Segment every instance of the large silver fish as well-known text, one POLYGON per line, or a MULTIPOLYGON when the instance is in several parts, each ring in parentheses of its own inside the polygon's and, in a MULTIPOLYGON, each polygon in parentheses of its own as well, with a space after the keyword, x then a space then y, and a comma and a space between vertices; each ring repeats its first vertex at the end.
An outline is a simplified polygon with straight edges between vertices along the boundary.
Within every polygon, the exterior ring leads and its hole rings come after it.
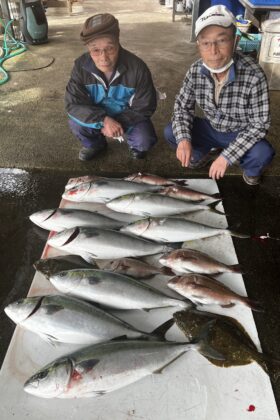
POLYGON ((130 175, 124 178, 125 180, 140 183, 144 183, 152 185, 165 186, 172 186, 180 184, 186 185, 188 181, 182 180, 173 180, 167 179, 157 175, 145 173, 138 172, 130 175))
POLYGON ((6 314, 17 324, 39 335, 45 340, 52 342, 61 342, 85 345, 106 341, 116 337, 125 336, 129 338, 137 338, 142 337, 154 339, 159 338, 162 334, 160 327, 151 333, 146 333, 139 330, 118 318, 99 308, 94 305, 72 297, 57 295, 52 295, 48 296, 40 296, 24 298, 10 304, 5 309, 6 314))
POLYGON ((241 273, 239 264, 231 265, 227 265, 219 261, 200 251, 192 249, 185 248, 172 251, 168 254, 161 256, 159 260, 160 263, 180 273, 187 273, 192 272, 204 274, 236 273, 241 273))
POLYGON ((210 347, 204 338, 195 343, 159 341, 125 340, 113 341, 101 344, 93 345, 57 359, 40 370, 27 380, 23 387, 26 392, 41 398, 82 398, 103 395, 133 383, 153 373, 161 373, 165 367, 189 350, 198 351, 205 356, 223 361, 225 357, 210 347))
POLYGON ((94 212, 84 210, 72 209, 64 209, 59 208, 55 209, 51 209, 43 210, 34 213, 29 217, 31 221, 40 227, 44 229, 51 230, 58 232, 71 228, 78 226, 95 227, 105 228, 112 229, 118 229, 125 224, 124 223, 113 219, 104 215, 94 212))
POLYGON ((232 307, 238 304, 246 306, 254 310, 262 310, 258 304, 247 297, 241 296, 230 289, 215 279, 204 275, 192 273, 182 276, 177 276, 168 281, 168 286, 173 290, 174 290, 181 295, 189 299, 196 304, 203 305, 212 305, 210 304, 218 305, 224 308, 232 307))
POLYGON ((190 308, 193 304, 182 300, 170 297, 151 286, 140 281, 117 273, 107 272, 102 270, 88 269, 77 269, 75 270, 63 271, 51 276, 50 280, 56 289, 63 293, 86 299, 112 308, 125 310, 142 309, 148 309, 179 306, 179 307, 190 308))
POLYGON ((120 229, 121 232, 127 233, 148 239, 161 242, 182 242, 194 240, 221 234, 230 234, 241 237, 249 237, 246 235, 238 234, 227 229, 215 228, 197 223, 189 221, 183 218, 171 217, 160 218, 150 217, 133 222, 120 229))
POLYGON ((141 184, 124 180, 114 179, 102 179, 91 182, 84 183, 72 188, 67 190, 63 193, 62 197, 67 200, 77 202, 86 202, 105 203, 117 197, 127 194, 133 193, 137 193, 149 191, 159 191, 160 187, 155 185, 141 184))
POLYGON ((74 178, 70 178, 67 183, 65 187, 65 190, 68 190, 78 186, 85 183, 92 182, 102 179, 108 179, 108 178, 92 175, 85 175, 87 176, 83 176, 74 178))
POLYGON ((216 201, 208 205, 189 202, 153 193, 133 193, 118 197, 106 203, 107 207, 115 211, 125 213, 147 217, 152 216, 157 217, 161 217, 183 213, 193 212, 201 210, 209 210, 219 214, 225 214, 215 209, 220 201, 216 201))
POLYGON ((211 194, 201 193, 203 192, 198 191, 182 186, 178 186, 174 185, 176 186, 169 186, 164 188, 160 193, 160 194, 175 198, 182 200, 198 202, 205 200, 214 199, 220 199, 220 195, 219 193, 211 194))
POLYGON ((120 232, 109 230, 94 228, 73 228, 57 233, 50 238, 47 243, 51 246, 73 254, 79 255, 90 263, 95 259, 113 259, 127 257, 134 257, 167 252, 172 250, 172 248, 167 246, 149 241, 144 239, 133 237, 130 235, 120 232))
MULTIPOLYGON (((174 276, 173 271, 167 267, 157 267, 150 264, 146 262, 133 258, 120 258, 122 259, 106 260, 96 260, 97 267, 103 270, 115 272, 121 274, 127 275, 134 278, 139 279, 143 279, 151 277, 155 275, 160 274, 170 276, 174 276)), ((71 268, 76 268, 75 266, 71 268)))

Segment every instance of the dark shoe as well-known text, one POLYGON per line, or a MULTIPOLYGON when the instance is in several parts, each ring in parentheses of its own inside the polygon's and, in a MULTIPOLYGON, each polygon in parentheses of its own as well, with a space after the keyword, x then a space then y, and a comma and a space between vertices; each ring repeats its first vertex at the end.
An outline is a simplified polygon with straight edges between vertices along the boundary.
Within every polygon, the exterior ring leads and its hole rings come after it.
POLYGON ((136 149, 132 149, 134 148, 130 149, 130 156, 134 159, 144 159, 146 157, 147 153, 148 152, 143 151, 139 151, 136 149))
POLYGON ((222 150, 223 149, 217 148, 213 148, 204 156, 199 160, 195 161, 191 159, 190 164, 189 162, 188 168, 193 169, 198 169, 206 167, 209 163, 215 160, 220 154, 222 150))
POLYGON ((243 172, 243 178, 246 184, 253 186, 255 185, 259 185, 261 181, 261 177, 260 175, 258 176, 249 176, 245 174, 247 173, 243 172))
POLYGON ((82 147, 79 153, 79 159, 82 161, 88 161, 92 159, 98 155, 99 153, 107 148, 107 144, 106 143, 99 147, 94 147, 90 148, 82 147))

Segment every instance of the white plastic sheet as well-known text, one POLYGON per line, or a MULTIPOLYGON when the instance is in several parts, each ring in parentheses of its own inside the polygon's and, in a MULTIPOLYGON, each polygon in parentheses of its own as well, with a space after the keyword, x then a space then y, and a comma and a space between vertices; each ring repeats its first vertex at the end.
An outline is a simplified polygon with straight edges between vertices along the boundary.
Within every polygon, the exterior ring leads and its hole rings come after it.
MULTIPOLYGON (((58 399, 47 400, 38 398, 23 392, 23 383, 39 369, 59 356, 77 348, 77 346, 63 345, 53 346, 43 341, 36 335, 17 327, 12 339, 0 373, 0 418, 4 420, 16 419, 43 420, 51 419, 88 420, 125 420, 130 419, 161 420, 262 420, 266 419, 275 420, 279 418, 270 380, 258 364, 254 363, 245 366, 225 368, 216 367, 196 352, 188 352, 171 364, 160 374, 152 375, 125 388, 97 398, 68 400, 58 399)), ((228 264, 238 263, 232 240, 229 235, 221 235, 213 238, 185 243, 189 247, 199 249, 228 264)), ((173 315, 174 307, 147 312, 141 311, 121 311, 117 315, 140 329, 151 331, 173 315)), ((226 310, 213 305, 206 310, 235 317, 245 328, 259 349, 260 345, 256 328, 251 310, 240 305, 226 310)), ((188 215, 188 219, 220 227, 227 227, 226 217, 206 211, 202 211, 188 215)), ((28 296, 56 293, 52 286, 40 273, 36 273, 28 296)), ((226 273, 218 278, 241 295, 247 295, 241 274, 226 273)), ((216 183, 211 180, 189 180, 190 187, 209 193, 218 192, 216 183)), ((112 216, 113 212, 101 205, 77 204, 62 201, 60 207, 96 208, 105 210, 106 214, 112 216)), ((166 277, 157 276, 147 282, 172 295, 172 291, 166 287, 166 277)), ((166 338, 183 341, 185 336, 174 325, 166 338)), ((58 251, 46 246, 43 257, 58 255, 58 251)), ((114 217, 126 220, 128 216, 114 213, 114 217)), ((136 220, 132 215, 131 220, 136 220)))

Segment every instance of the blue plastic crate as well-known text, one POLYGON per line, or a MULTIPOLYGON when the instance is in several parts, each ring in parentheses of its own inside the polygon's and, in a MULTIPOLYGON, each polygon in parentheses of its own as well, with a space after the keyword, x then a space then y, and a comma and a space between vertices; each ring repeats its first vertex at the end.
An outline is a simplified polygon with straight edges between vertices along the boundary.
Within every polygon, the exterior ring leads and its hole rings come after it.
POLYGON ((256 51, 258 52, 260 48, 262 36, 262 34, 247 34, 250 38, 249 40, 246 36, 242 36, 237 46, 241 48, 243 52, 251 52, 256 51))
POLYGON ((260 0, 249 0, 249 1, 252 5, 263 6, 280 6, 280 1, 278 0, 266 0, 268 1, 260 0))

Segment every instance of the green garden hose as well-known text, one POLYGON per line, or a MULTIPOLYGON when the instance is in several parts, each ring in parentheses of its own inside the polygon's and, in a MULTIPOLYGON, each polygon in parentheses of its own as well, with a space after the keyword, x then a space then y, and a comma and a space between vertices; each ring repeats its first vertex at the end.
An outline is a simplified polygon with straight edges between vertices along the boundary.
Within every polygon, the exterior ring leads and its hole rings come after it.
POLYGON ((22 42, 18 41, 14 38, 9 30, 10 25, 12 24, 13 20, 11 20, 5 25, 4 21, 0 17, 0 23, 4 28, 4 35, 3 44, 1 48, 3 54, 0 58, 0 85, 4 84, 9 80, 9 76, 5 69, 3 68, 3 64, 5 60, 9 59, 18 55, 28 50, 22 42))

